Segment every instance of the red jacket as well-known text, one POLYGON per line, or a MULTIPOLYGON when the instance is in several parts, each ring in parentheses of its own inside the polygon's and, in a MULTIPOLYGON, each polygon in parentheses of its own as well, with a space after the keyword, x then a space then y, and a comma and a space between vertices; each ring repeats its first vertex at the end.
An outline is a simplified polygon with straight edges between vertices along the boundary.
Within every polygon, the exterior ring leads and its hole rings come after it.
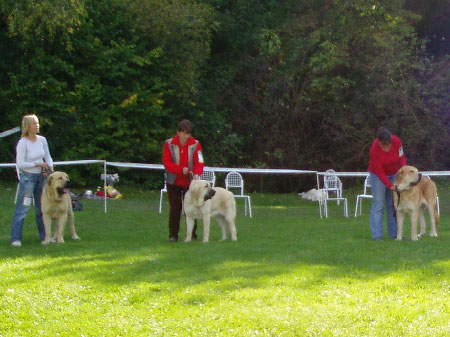
POLYGON ((168 183, 172 183, 178 186, 188 187, 190 183, 189 175, 187 176, 183 174, 183 168, 188 167, 190 172, 194 175, 201 175, 204 167, 201 144, 192 137, 189 137, 185 145, 183 147, 180 143, 178 134, 172 138, 167 140, 164 145, 162 158, 162 162, 166 170, 166 180, 168 183))
POLYGON ((370 151, 369 167, 368 168, 369 172, 376 174, 380 179, 389 189, 392 187, 392 183, 389 181, 388 177, 397 173, 400 167, 406 165, 406 159, 403 153, 403 149, 401 141, 397 136, 392 135, 392 145, 390 151, 386 152, 381 149, 380 143, 377 139, 372 143, 370 151))

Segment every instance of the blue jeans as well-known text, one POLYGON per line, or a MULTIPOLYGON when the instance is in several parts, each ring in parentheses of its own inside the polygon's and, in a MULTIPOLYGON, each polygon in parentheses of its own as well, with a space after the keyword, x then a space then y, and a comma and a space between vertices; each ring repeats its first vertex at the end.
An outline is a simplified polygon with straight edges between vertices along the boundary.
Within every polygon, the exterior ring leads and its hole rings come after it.
POLYGON ((36 221, 41 241, 45 239, 45 228, 43 222, 41 207, 41 199, 42 191, 46 181, 46 177, 41 174, 36 174, 24 172, 22 171, 20 175, 19 187, 15 210, 12 222, 11 242, 18 240, 22 241, 22 234, 23 222, 32 204, 24 205, 25 195, 33 195, 36 212, 36 221))
MULTIPOLYGON (((370 214, 370 227, 372 234, 372 239, 378 239, 383 237, 383 215, 384 205, 386 206, 387 218, 387 226, 388 236, 395 239, 397 235, 397 222, 394 215, 393 198, 393 192, 380 180, 376 174, 370 173, 371 188, 373 196, 370 214)), ((396 174, 388 177, 388 179, 392 182, 396 179, 396 174)))

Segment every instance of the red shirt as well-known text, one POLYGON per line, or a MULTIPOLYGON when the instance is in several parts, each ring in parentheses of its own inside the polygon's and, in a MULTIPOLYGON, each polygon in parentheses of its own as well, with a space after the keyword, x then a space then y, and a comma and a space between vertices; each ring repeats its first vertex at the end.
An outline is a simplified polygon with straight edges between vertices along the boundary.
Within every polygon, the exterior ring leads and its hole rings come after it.
MULTIPOLYGON (((177 175, 175 179, 174 184, 178 186, 182 186, 186 187, 190 185, 189 175, 187 176, 183 174, 183 167, 189 167, 188 147, 196 143, 196 141, 193 137, 189 137, 184 146, 180 145, 179 136, 177 135, 171 139, 171 144, 178 146, 180 155, 179 164, 173 161, 171 153, 168 142, 165 142, 163 150, 162 162, 166 170, 177 175)), ((199 142, 193 155, 193 164, 192 173, 199 176, 202 174, 204 165, 203 161, 202 152, 202 148, 199 142)))
POLYGON ((397 173, 400 167, 406 165, 406 159, 403 153, 403 149, 401 141, 397 136, 392 135, 391 149, 387 152, 382 150, 380 143, 377 138, 374 142, 373 141, 370 151, 369 167, 368 168, 369 172, 376 174, 380 179, 388 188, 392 188, 392 184, 387 177, 397 173))

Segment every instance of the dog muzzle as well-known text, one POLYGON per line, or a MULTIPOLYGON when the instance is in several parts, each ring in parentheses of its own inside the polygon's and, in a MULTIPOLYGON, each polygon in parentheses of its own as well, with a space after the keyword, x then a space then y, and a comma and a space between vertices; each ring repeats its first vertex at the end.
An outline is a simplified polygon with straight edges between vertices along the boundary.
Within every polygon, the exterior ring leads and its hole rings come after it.
POLYGON ((57 190, 58 194, 61 195, 68 193, 69 193, 69 191, 70 181, 66 181, 65 185, 63 186, 65 187, 58 187, 57 190))

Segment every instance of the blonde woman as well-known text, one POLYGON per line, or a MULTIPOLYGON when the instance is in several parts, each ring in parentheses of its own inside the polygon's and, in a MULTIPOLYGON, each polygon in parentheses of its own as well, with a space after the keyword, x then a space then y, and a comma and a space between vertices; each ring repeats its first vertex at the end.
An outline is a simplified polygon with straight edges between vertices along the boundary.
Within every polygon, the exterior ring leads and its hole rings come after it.
POLYGON ((46 177, 53 169, 53 161, 50 154, 47 141, 45 137, 38 135, 39 131, 39 121, 36 115, 30 114, 23 117, 21 125, 21 137, 17 144, 16 151, 16 164, 20 172, 19 190, 18 191, 14 216, 12 222, 11 245, 17 247, 22 246, 22 234, 23 222, 32 204, 33 198, 35 203, 37 225, 41 242, 45 237, 45 230, 42 217, 41 204, 41 194, 46 181, 46 177))

